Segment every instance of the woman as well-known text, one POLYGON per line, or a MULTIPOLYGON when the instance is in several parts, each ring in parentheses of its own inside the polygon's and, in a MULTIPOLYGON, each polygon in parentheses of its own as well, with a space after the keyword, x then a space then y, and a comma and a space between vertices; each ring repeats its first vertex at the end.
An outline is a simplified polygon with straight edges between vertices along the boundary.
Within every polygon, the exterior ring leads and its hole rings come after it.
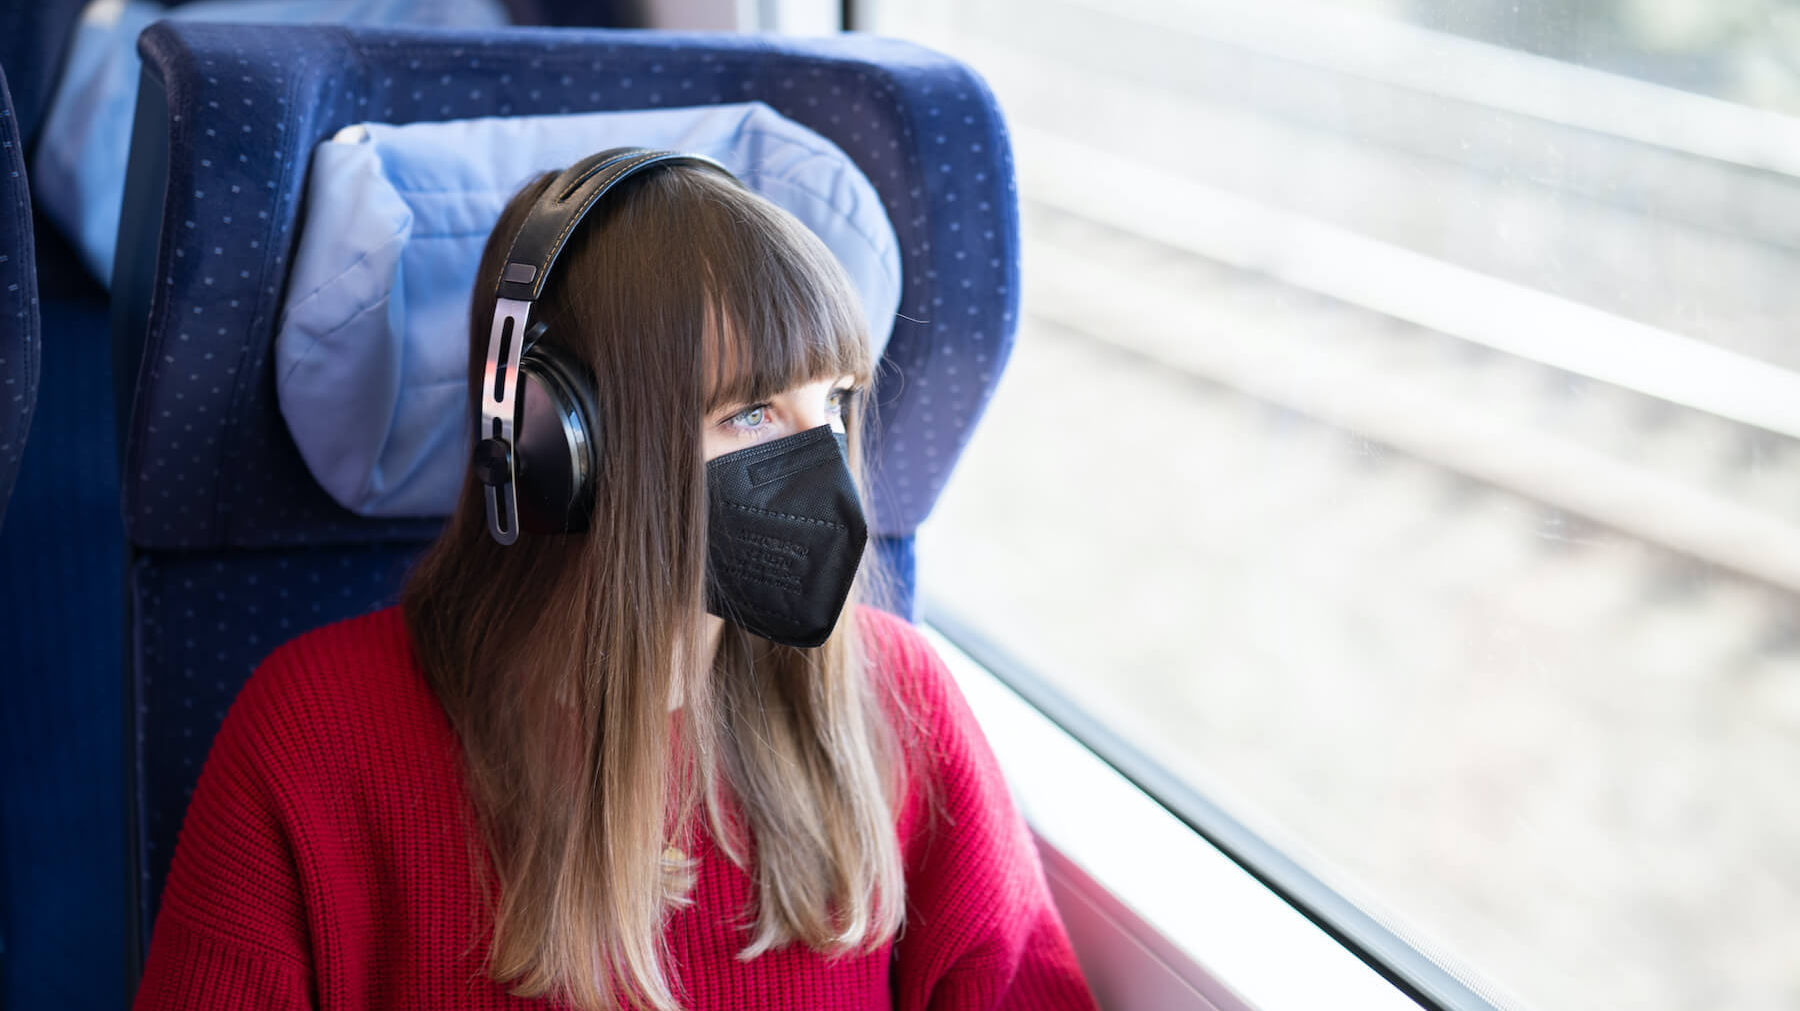
MULTIPOLYGON (((580 533, 527 533, 502 544, 473 469, 454 515, 407 583, 400 606, 315 631, 283 646, 253 674, 225 719, 194 794, 169 876, 136 1007, 793 1008, 1092 1008, 1027 835, 977 726, 936 656, 908 624, 856 602, 874 581, 865 568, 849 586, 861 546, 859 509, 843 523, 799 517, 846 531, 798 545, 736 525, 735 512, 769 512, 720 498, 726 481, 792 482, 805 464, 820 475, 856 460, 871 353, 854 291, 826 247, 792 217, 713 167, 675 162, 625 178, 579 221, 531 313, 548 328, 536 341, 590 376, 601 461, 580 533), (773 591, 827 601, 816 638, 765 618, 773 591), (845 544, 844 590, 818 589, 831 567, 812 555, 845 544)), ((514 197, 488 241, 472 306, 470 398, 480 400, 496 292, 516 232, 553 180, 546 175, 514 197)))

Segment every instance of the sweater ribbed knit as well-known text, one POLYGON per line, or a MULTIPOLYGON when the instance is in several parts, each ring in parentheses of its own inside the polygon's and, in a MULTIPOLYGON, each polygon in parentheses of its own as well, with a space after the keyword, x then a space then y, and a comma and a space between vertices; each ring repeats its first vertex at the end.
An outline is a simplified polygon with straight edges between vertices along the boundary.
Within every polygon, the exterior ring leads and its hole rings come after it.
MULTIPOLYGON (((471 809, 463 782, 460 745, 418 666, 400 610, 391 608, 304 634, 275 652, 245 683, 216 736, 187 810, 161 901, 134 1009, 321 1009, 454 1008, 505 1011, 562 1007, 551 1000, 514 997, 481 971, 491 924, 481 925, 468 844, 471 809)), ((755 899, 754 882, 699 831, 694 902, 667 920, 671 983, 693 1011, 1067 1009, 1095 1008, 1047 889, 1035 848, 975 720, 939 658, 910 624, 867 608, 858 622, 874 658, 886 665, 921 732, 914 779, 935 784, 929 804, 910 797, 896 827, 906 868, 907 918, 899 938, 874 952, 832 960, 795 943, 743 963, 735 957, 751 936, 742 924, 755 899)))

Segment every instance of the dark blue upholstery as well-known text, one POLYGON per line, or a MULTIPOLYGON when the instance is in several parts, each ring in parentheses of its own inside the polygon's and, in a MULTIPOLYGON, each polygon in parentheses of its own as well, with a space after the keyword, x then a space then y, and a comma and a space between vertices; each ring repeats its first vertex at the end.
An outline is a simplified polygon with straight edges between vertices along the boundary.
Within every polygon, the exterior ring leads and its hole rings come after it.
POLYGON ((342 511, 310 480, 281 423, 265 365, 311 146, 345 124, 363 119, 400 121, 761 99, 834 140, 862 165, 880 191, 901 243, 906 286, 886 364, 908 380, 883 383, 873 519, 880 534, 910 535, 933 503, 1009 350, 1017 301, 1016 216, 1009 151, 986 86, 959 65, 904 43, 858 36, 804 41, 639 32, 559 32, 524 29, 490 37, 317 27, 279 29, 163 23, 142 36, 148 71, 168 82, 168 176, 155 264, 140 262, 138 279, 120 278, 116 292, 153 289, 124 476, 129 538, 144 550, 243 548, 419 539, 436 523, 361 520, 342 511))
POLYGON ((0 524, 3 520, 22 457, 36 399, 39 371, 39 316, 31 206, 23 155, 23 143, 4 72, 0 70, 0 524))
POLYGON ((86 0, 38 0, 38 2, 0 4, 0 64, 6 67, 20 136, 29 143, 36 134, 38 123, 49 105, 62 65, 67 46, 86 0))
POLYGON ((565 27, 626 27, 638 24, 632 5, 621 0, 505 0, 512 22, 519 25, 539 25, 565 27))
MULTIPOLYGON (((31 0, 0 4, 0 64, 8 68, 20 133, 29 144, 56 88, 73 30, 88 0, 31 0)), ((629 5, 618 0, 503 0, 514 24, 569 26, 623 26, 631 23, 629 5)), ((178 6, 185 0, 175 0, 165 6, 178 6)))
POLYGON ((122 1006, 125 999, 126 922, 119 910, 126 887, 126 760, 121 669, 123 558, 105 301, 67 248, 54 249, 60 237, 40 218, 37 224, 44 342, 37 408, 0 542, 0 641, 6 644, 0 667, 0 941, 0 1005, 9 1011, 122 1006), (44 262, 59 258, 73 268, 65 274, 43 270, 44 262))
POLYGON ((118 1007, 124 999, 124 928, 116 912, 125 885, 124 760, 120 657, 123 555, 104 296, 54 229, 31 217, 24 195, 23 148, 38 130, 80 2, 0 4, 0 54, 18 103, 5 124, 5 231, 0 246, 0 324, 8 328, 0 347, 0 473, 0 484, 12 487, 10 501, 0 493, 0 641, 6 645, 0 664, 0 1008, 118 1007), (36 385, 28 440, 15 410, 21 385, 36 385), (24 311, 34 338, 28 355, 18 353, 13 330, 24 311))
POLYGON ((136 641, 131 673, 136 727, 138 926, 147 935, 188 793, 227 702, 260 659, 291 634, 390 601, 406 566, 438 522, 362 519, 343 511, 312 482, 280 420, 268 364, 310 150, 342 126, 361 120, 406 121, 761 100, 834 140, 861 165, 880 193, 901 243, 904 279, 901 313, 879 380, 872 519, 880 550, 907 580, 898 609, 911 609, 912 534, 935 500, 1010 351, 1017 309, 1017 217, 1008 139, 990 92, 967 67, 913 45, 862 36, 804 39, 654 32, 517 30, 485 34, 306 27, 280 29, 164 23, 139 41, 146 63, 126 207, 159 209, 160 217, 123 222, 113 291, 120 304, 119 362, 141 362, 127 425, 123 479, 136 641))
MULTIPOLYGON (((128 1000, 128 963, 142 948, 128 926, 137 916, 120 916, 130 880, 126 867, 128 769, 124 678, 125 567, 108 300, 60 234, 40 218, 34 225, 43 336, 36 412, 0 537, 0 752, 0 1009, 120 1007, 128 1000)), ((28 147, 37 134, 63 64, 71 31, 86 0, 0 3, 0 62, 8 71, 19 135, 28 147)), ((620 6, 579 0, 507 0, 515 19, 553 24, 610 23, 620 6)), ((9 254, 0 271, 32 269, 33 259, 9 254)), ((0 370, 19 366, 23 358, 9 358, 0 370)))
MULTIPOLYGON (((37 288, 32 213, 20 126, 4 70, 0 70, 0 530, 18 477, 37 396, 40 368, 40 321, 37 288)), ((0 681, 0 757, 9 773, 31 733, 20 697, 28 680, 17 676, 0 681)), ((12 867, 17 830, 30 816, 31 802, 38 799, 9 779, 0 782, 0 860, 12 867)), ((10 873, 0 876, 0 1006, 7 1006, 5 982, 20 963, 10 950, 21 916, 8 886, 20 875, 10 873)), ((1 663, 16 664, 19 658, 9 643, 1 663)))
MULTIPOLYGON (((67 676, 69 663, 96 662, 94 653, 43 652, 43 640, 24 633, 47 622, 68 622, 88 603, 80 575, 96 549, 58 519, 94 519, 117 531, 118 503, 110 456, 93 456, 59 468, 55 457, 69 448, 69 437, 108 430, 104 412, 98 425, 69 424, 60 399, 77 374, 67 367, 66 346, 43 346, 40 333, 104 332, 104 316, 69 311, 62 279, 53 273, 40 309, 36 233, 22 157, 22 142, 4 74, 0 74, 0 296, 0 518, 0 684, 0 1007, 26 1009, 92 1005, 94 997, 114 1007, 123 996, 118 921, 110 916, 95 965, 93 917, 115 909, 123 883, 120 790, 123 775, 116 648, 99 660, 109 675, 97 697, 90 684, 67 676), (101 496, 70 495, 57 470, 76 470, 101 496), (89 954, 79 979, 70 950, 89 954), (44 710, 75 714, 72 720, 45 721, 44 710)), ((117 643, 118 600, 108 596, 95 641, 117 643)), ((116 591, 118 551, 110 561, 116 591)), ((95 402, 106 404, 103 387, 93 391, 95 402)))

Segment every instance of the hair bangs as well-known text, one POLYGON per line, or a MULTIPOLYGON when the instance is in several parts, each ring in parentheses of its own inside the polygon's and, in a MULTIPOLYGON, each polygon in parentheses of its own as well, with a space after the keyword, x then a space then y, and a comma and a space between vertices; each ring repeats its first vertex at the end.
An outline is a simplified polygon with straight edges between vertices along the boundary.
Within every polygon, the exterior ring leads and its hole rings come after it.
POLYGON ((748 194, 719 216, 723 241, 706 245, 702 258, 708 289, 705 333, 706 411, 763 401, 797 385, 846 375, 866 384, 874 371, 868 331, 859 296, 839 262, 819 238, 784 210, 754 194, 748 194))

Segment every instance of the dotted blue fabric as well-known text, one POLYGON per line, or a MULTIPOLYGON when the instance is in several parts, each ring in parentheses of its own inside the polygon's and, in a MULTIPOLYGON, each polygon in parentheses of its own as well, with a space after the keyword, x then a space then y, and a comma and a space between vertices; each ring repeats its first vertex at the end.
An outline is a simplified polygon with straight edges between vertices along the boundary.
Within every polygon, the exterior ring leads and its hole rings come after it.
POLYGON ((0 70, 0 524, 4 518, 21 461, 35 403, 39 374, 39 315, 31 205, 23 157, 23 144, 4 72, 0 70))
POLYGON ((156 619, 139 621, 135 660, 136 748, 142 758, 136 782, 141 939, 148 945, 158 899, 176 843, 181 820, 212 739, 229 705, 255 665, 277 646, 302 632, 392 603, 415 549, 377 545, 287 552, 175 554, 137 560, 132 575, 135 613, 156 619))
MULTIPOLYGON (((0 4, 0 65, 8 68, 21 135, 31 144, 54 91, 61 71, 67 47, 81 13, 89 0, 21 0, 0 4)), ((626 5, 616 0, 504 0, 513 24, 572 26, 621 26, 629 24, 626 5)), ((181 6, 181 0, 164 4, 171 7, 181 6)))
MULTIPOLYGON (((127 877, 126 776, 127 687, 122 676, 126 579, 107 300, 65 241, 39 217, 34 229, 43 342, 36 411, 0 536, 0 641, 8 644, 0 666, 0 1008, 120 1008, 129 1000, 126 925, 136 918, 121 893, 127 877)), ((62 66, 70 32, 86 0, 35 0, 0 4, 0 64, 7 72, 19 132, 29 152, 62 66)), ((603 0, 506 0, 516 23, 613 25, 623 7, 603 0)), ((32 262, 26 258, 0 264, 0 270, 32 262)))
POLYGON ((827 136, 857 162, 879 191, 902 249, 903 305, 877 384, 878 429, 873 435, 872 548, 902 584, 887 606, 911 613, 912 532, 930 509, 985 404, 1012 345, 1017 309, 1017 216, 1009 142, 992 95, 966 66, 910 44, 862 36, 804 39, 657 32, 515 30, 481 33, 305 27, 280 29, 164 23, 143 34, 139 51, 168 94, 168 165, 153 287, 123 469, 126 528, 136 555, 130 579, 137 652, 133 658, 139 923, 147 933, 188 796, 226 705, 259 660, 292 634, 390 601, 410 559, 436 530, 436 521, 368 520, 341 510, 311 479, 279 418, 270 368, 272 342, 310 149, 345 124, 759 101, 827 136))
POLYGON ((911 44, 862 36, 800 39, 629 31, 516 30, 482 34, 305 27, 279 29, 164 23, 144 32, 139 48, 170 94, 170 155, 155 287, 123 476, 129 537, 142 549, 187 549, 347 543, 424 537, 431 524, 360 519, 339 508, 312 482, 280 421, 268 367, 270 345, 311 146, 345 124, 760 100, 828 137, 855 160, 879 191, 902 247, 903 301, 877 389, 880 423, 873 439, 873 529, 882 534, 909 535, 928 512, 986 402, 1012 342, 1017 308, 1017 217, 1009 143, 991 93, 967 67, 911 44))

